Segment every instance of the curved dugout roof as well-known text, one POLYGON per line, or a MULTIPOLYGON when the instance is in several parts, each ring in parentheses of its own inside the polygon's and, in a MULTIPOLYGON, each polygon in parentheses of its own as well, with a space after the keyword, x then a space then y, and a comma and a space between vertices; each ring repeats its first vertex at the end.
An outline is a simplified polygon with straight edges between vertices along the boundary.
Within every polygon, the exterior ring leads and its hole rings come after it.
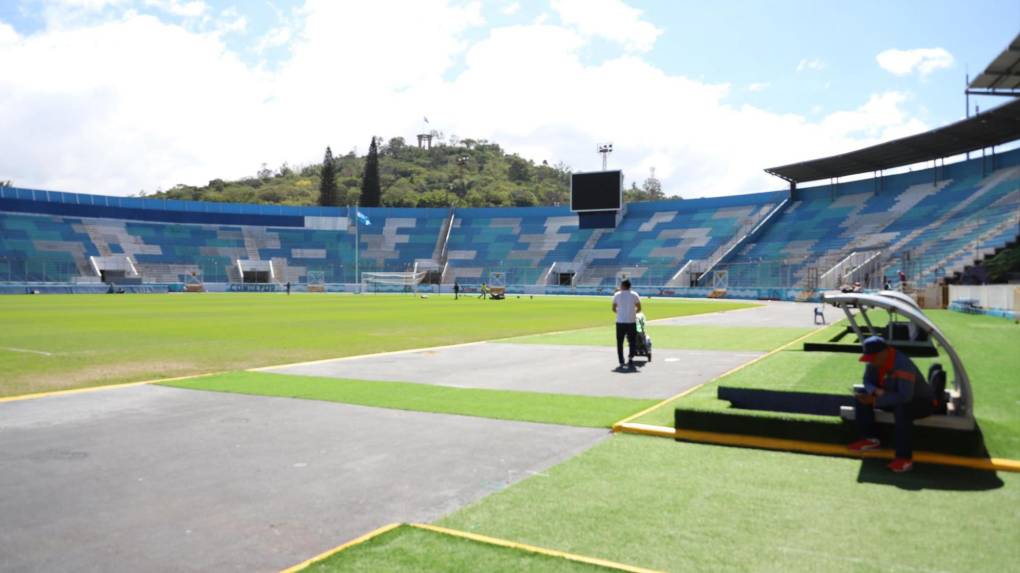
MULTIPOLYGON (((973 409, 973 395, 968 375, 962 361, 954 348, 934 323, 916 307, 908 304, 896 297, 868 294, 848 293, 846 294, 824 294, 821 301, 843 309, 852 325, 856 330, 856 324, 851 315, 850 309, 880 308, 904 317, 935 339, 948 355, 953 367, 954 378, 952 382, 959 394, 958 410, 956 416, 964 420, 966 425, 972 427, 974 418, 973 409)), ((863 333, 857 331, 859 338, 863 333)))
POLYGON ((891 141, 844 154, 765 169, 768 173, 794 183, 833 178, 871 172, 943 158, 998 145, 1020 139, 1020 98, 1003 105, 966 119, 932 131, 891 141))

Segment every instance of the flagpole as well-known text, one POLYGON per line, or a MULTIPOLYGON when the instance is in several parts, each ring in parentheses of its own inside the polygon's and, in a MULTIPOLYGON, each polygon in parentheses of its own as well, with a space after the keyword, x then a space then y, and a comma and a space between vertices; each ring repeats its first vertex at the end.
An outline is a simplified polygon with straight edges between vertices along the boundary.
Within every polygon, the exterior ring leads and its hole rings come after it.
POLYGON ((359 209, 358 204, 356 201, 354 218, 356 226, 355 247, 355 277, 357 285, 357 292, 361 293, 359 258, 360 243, 359 238, 360 223, 358 215, 359 209))

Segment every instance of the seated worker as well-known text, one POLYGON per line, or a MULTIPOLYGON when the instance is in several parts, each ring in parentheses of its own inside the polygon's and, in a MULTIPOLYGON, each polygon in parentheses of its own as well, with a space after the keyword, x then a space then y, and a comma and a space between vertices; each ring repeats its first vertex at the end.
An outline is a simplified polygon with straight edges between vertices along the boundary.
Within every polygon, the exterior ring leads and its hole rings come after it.
POLYGON ((887 467, 894 472, 900 473, 912 470, 912 437, 913 421, 930 415, 933 410, 933 391, 915 364, 903 353, 887 345, 886 341, 880 336, 873 336, 866 339, 863 344, 864 353, 859 360, 867 363, 863 378, 864 391, 855 394, 855 417, 858 430, 862 438, 847 447, 852 451, 858 452, 877 449, 881 445, 875 434, 875 408, 893 412, 895 420, 895 458, 887 467))

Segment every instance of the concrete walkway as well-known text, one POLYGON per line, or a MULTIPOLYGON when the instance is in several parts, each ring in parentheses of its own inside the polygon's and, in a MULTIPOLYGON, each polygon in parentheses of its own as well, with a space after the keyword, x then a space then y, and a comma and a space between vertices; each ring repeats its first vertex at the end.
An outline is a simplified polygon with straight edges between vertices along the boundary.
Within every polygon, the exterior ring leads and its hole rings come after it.
MULTIPOLYGON (((449 386, 597 396, 613 396, 643 398, 666 398, 711 379, 764 353, 687 350, 653 350, 653 363, 633 370, 618 370, 615 347, 495 343, 481 343, 467 346, 388 355, 350 358, 272 369, 266 371, 288 374, 385 381, 398 381, 449 386)), ((635 362, 644 363, 644 358, 637 358, 635 362)))
POLYGON ((0 571, 278 571, 389 522, 432 520, 571 457, 607 437, 608 431, 368 408, 325 402, 213 393, 154 386, 141 386, 0 404, 0 571))
POLYGON ((794 327, 813 328, 820 325, 814 325, 813 309, 821 306, 829 324, 845 317, 843 312, 830 306, 811 303, 804 303, 777 301, 748 301, 763 305, 758 307, 721 313, 704 314, 653 321, 654 325, 705 325, 735 327, 794 327))

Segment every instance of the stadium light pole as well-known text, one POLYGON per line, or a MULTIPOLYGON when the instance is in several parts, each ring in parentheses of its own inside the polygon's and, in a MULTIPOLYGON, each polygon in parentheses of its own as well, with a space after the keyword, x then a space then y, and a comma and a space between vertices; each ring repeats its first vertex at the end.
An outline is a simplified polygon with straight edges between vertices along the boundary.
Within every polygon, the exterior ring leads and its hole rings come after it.
POLYGON ((456 162, 459 167, 460 178, 462 193, 459 195, 462 197, 466 195, 466 183, 464 179, 464 169, 470 158, 466 154, 457 158, 456 162))
POLYGON ((608 154, 613 151, 613 144, 611 143, 598 144, 598 151, 602 156, 602 170, 605 171, 607 170, 607 164, 608 154))

